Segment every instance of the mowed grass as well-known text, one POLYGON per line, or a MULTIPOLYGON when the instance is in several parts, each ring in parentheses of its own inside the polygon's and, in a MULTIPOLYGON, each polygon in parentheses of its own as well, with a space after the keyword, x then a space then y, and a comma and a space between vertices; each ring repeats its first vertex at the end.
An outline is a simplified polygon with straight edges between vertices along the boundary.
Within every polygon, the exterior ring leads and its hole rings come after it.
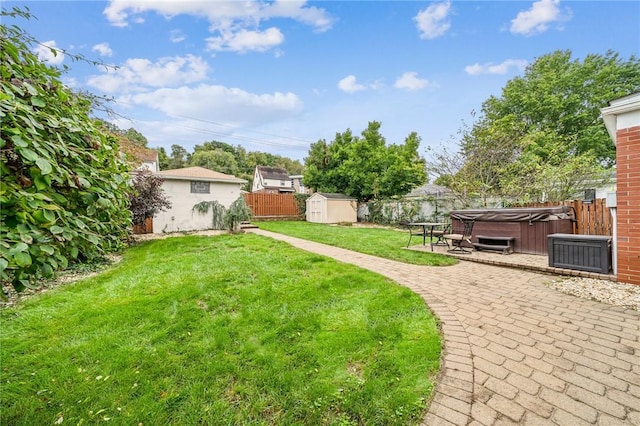
POLYGON ((0 425, 92 424, 141 425, 292 425, 297 424, 362 425, 416 424, 422 419, 438 368, 441 346, 436 321, 418 295, 376 274, 293 248, 286 244, 253 234, 208 237, 189 236, 147 242, 126 250, 123 260, 99 275, 41 294, 0 312, 2 334, 0 342, 0 425))
MULTIPOLYGON (((411 264, 434 266, 444 266, 456 264, 457 260, 452 257, 430 252, 406 250, 409 234, 399 230, 383 228, 348 226, 341 226, 313 223, 301 221, 266 221, 256 223, 260 229, 279 233, 304 239, 347 249, 358 252, 411 264)), ((421 237, 419 243, 422 244, 421 237)))

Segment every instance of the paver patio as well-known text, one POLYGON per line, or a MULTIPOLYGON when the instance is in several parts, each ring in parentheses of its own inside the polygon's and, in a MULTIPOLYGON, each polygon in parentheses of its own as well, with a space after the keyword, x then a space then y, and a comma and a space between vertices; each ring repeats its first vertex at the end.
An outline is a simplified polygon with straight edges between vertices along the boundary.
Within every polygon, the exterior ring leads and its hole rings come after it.
POLYGON ((640 425, 640 312, 571 296, 547 288, 543 283, 551 279, 548 275, 478 263, 464 262, 448 267, 428 267, 401 263, 305 240, 260 230, 253 232, 287 242, 299 248, 359 266, 381 274, 411 289, 422 297, 441 322, 444 344, 440 375, 435 394, 423 425, 640 425))

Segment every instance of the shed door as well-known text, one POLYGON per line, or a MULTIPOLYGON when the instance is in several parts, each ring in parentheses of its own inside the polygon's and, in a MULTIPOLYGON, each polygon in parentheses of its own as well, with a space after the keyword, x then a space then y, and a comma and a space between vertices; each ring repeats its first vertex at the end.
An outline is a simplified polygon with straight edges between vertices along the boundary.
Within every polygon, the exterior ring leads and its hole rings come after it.
POLYGON ((318 223, 323 223, 323 204, 324 204, 322 199, 314 199, 316 200, 311 200, 311 222, 318 223))

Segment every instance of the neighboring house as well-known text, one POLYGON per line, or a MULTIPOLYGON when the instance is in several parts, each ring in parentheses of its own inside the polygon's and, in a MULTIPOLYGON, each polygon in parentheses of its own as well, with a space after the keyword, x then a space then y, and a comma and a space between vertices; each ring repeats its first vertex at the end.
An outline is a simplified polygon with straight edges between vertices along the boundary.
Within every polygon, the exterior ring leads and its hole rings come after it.
POLYGON ((617 169, 613 169, 608 172, 608 175, 605 181, 585 182, 583 189, 576 194, 576 199, 587 199, 591 196, 596 199, 605 198, 609 192, 615 192, 617 183, 617 169))
POLYGON ((159 171, 159 164, 158 153, 156 150, 148 148, 129 142, 126 139, 120 142, 120 152, 123 160, 128 163, 132 171, 141 171, 146 169, 152 172, 156 172, 159 171))
POLYGON ((292 193, 295 191, 293 187, 292 180, 289 176, 287 171, 283 168, 263 166, 256 166, 254 173, 253 183, 251 192, 277 193, 292 193))
POLYGON ((316 223, 337 223, 348 222, 352 223, 357 222, 357 199, 342 194, 330 193, 315 193, 306 200, 306 221, 316 223))
POLYGON ((306 187, 304 186, 303 181, 303 175, 290 175, 289 178, 290 178, 292 182, 292 186, 294 189, 296 193, 303 194, 309 194, 310 190, 306 187))
POLYGON ((212 228, 212 214, 202 214, 193 211, 193 206, 203 201, 217 201, 227 209, 241 194, 241 189, 246 180, 200 167, 190 167, 186 168, 161 171, 155 174, 164 179, 163 188, 172 203, 172 208, 167 211, 161 212, 153 219, 153 233, 188 231, 212 228))
POLYGON ((607 198, 607 206, 611 208, 614 220, 613 249, 613 266, 618 281, 640 285, 640 219, 640 175, 638 171, 640 167, 640 92, 610 102, 608 107, 604 107, 601 111, 604 122, 610 136, 616 145, 616 167, 617 171, 616 194, 607 198))
POLYGON ((137 153, 137 157, 140 162, 140 164, 137 169, 140 170, 147 169, 152 172, 156 172, 160 171, 159 166, 158 151, 151 149, 144 149, 137 153))
POLYGON ((416 188, 402 198, 406 201, 421 202, 420 206, 420 210, 417 216, 420 218, 438 222, 443 221, 445 217, 448 217, 449 211, 457 208, 460 204, 456 199, 454 195, 450 189, 436 184, 425 184, 420 187, 416 188))

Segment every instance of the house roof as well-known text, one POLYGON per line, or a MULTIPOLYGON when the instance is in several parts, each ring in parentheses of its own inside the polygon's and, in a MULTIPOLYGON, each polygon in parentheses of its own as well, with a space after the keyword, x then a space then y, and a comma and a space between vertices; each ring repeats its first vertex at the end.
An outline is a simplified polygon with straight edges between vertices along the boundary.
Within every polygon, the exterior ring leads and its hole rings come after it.
POLYGON ((190 167, 178 169, 166 170, 155 173, 166 179, 185 180, 195 180, 219 182, 242 183, 246 183, 247 181, 234 176, 214 171, 201 167, 190 167))
POLYGON ((616 135, 617 131, 617 116, 633 112, 640 110, 640 91, 609 102, 609 106, 601 109, 601 114, 606 128, 615 145, 617 139, 616 135))
POLYGON ((158 162, 158 152, 152 149, 146 149, 146 148, 135 153, 138 159, 144 162, 158 162))
POLYGON ((261 166, 257 166, 258 173, 261 175, 263 179, 278 180, 291 180, 286 169, 278 167, 261 166))
POLYGON ((432 184, 427 184, 415 189, 405 196, 410 197, 418 197, 430 195, 441 195, 446 194, 451 192, 451 190, 443 186, 432 184))
POLYGON ((156 150, 144 147, 133 143, 124 137, 119 140, 119 151, 124 154, 125 158, 133 168, 137 167, 146 162, 148 163, 153 162, 158 163, 158 153, 156 150))

